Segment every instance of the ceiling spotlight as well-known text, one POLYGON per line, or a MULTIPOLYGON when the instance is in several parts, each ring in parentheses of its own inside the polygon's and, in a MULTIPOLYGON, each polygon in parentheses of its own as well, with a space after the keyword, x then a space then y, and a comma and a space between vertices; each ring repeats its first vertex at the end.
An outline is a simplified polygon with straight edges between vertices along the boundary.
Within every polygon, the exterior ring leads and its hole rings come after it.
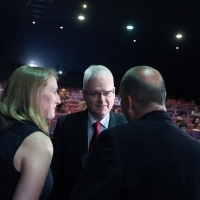
POLYGON ((63 29, 63 26, 60 26, 60 29, 63 29))
POLYGON ((136 42, 136 40, 133 40, 133 42, 136 42))
POLYGON ((183 37, 182 36, 181 34, 177 34, 176 37, 177 38, 179 39, 183 37))
POLYGON ((176 47, 176 49, 179 49, 179 47, 176 47))
POLYGON ((84 16, 80 16, 78 17, 80 20, 84 20, 84 16))
POLYGON ((37 22, 33 21, 32 24, 35 24, 37 22))
POLYGON ((88 6, 84 4, 83 7, 84 8, 86 8, 88 6))
POLYGON ((57 72, 60 74, 62 74, 62 71, 57 72))
POLYGON ((127 25, 127 29, 131 30, 132 29, 135 27, 129 25, 128 27, 127 25))

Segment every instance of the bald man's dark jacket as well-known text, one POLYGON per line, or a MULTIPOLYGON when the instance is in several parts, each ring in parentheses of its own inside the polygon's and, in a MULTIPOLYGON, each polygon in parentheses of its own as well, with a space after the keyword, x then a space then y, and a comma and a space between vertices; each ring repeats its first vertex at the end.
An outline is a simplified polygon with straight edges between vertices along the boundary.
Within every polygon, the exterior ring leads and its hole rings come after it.
MULTIPOLYGON (((87 128, 88 124, 88 110, 87 110, 76 113, 74 113, 64 116, 58 118, 56 127, 53 136, 52 143, 53 141, 54 152, 51 167, 52 172, 54 180, 54 186, 51 194, 50 195, 49 199, 58 200, 62 199, 64 200, 68 200, 77 181, 82 170, 84 164, 88 156, 88 132, 87 128)), ((111 111, 110 114, 110 118, 108 128, 111 128, 121 124, 127 123, 127 122, 124 116, 120 114, 117 114, 111 111)))
POLYGON ((74 190, 70 200, 200 200, 200 143, 195 139, 183 131, 173 123, 168 114, 163 111, 154 111, 145 115, 136 121, 103 131, 96 141, 96 143, 87 160, 79 180, 74 190))

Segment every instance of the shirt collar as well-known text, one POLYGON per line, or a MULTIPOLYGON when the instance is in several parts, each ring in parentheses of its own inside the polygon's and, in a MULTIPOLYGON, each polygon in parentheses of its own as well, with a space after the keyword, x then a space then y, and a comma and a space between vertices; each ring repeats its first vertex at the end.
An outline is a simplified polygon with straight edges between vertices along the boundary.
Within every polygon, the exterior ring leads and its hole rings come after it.
MULTIPOLYGON (((104 118, 99 121, 101 125, 105 127, 106 128, 108 128, 108 124, 110 117, 110 113, 108 113, 104 118)), ((93 123, 97 122, 96 121, 92 116, 88 110, 88 123, 89 127, 92 127, 93 123)))

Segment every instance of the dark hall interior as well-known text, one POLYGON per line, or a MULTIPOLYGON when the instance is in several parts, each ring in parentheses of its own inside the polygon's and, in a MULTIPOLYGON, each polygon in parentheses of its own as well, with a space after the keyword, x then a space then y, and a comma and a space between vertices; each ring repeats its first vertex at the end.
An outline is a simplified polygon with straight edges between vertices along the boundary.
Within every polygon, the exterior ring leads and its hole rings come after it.
POLYGON ((22 65, 27 65, 51 67, 63 72, 60 76, 59 85, 64 86, 82 87, 82 79, 84 70, 92 64, 99 64, 104 65, 110 69, 114 75, 116 88, 118 89, 120 81, 123 75, 129 68, 139 65, 147 65, 155 68, 161 72, 165 81, 168 95, 177 98, 194 99, 198 104, 200 97, 199 60, 200 26, 199 22, 200 16, 200 0, 185 1, 177 0, 161 1, 155 0, 151 1, 143 0, 113 0, 107 1, 101 0, 89 1, 75 0, 0 0, 0 79, 4 80, 8 78, 13 70, 22 65), (85 18, 82 20, 78 19, 81 15, 85 18), (127 26, 132 26, 132 29, 127 29, 127 26), (178 33, 182 37, 177 38, 178 33))

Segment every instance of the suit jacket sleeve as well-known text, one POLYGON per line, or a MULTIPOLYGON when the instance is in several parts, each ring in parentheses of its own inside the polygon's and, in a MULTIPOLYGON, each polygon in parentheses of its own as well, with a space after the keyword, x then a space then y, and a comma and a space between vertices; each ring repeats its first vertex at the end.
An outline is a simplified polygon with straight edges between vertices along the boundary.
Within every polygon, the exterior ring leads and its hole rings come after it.
POLYGON ((114 199, 117 195, 117 191, 119 191, 120 185, 120 164, 119 155, 117 150, 117 146, 114 140, 110 135, 108 130, 101 133, 93 149, 88 158, 81 174, 81 176, 71 196, 71 200, 90 200, 114 199))
POLYGON ((57 119, 57 123, 54 131, 52 140, 54 151, 54 152, 51 164, 51 169, 53 177, 54 183, 52 191, 48 199, 50 200, 50 199, 54 200, 55 199, 59 199, 58 196, 60 194, 59 190, 62 183, 63 164, 64 152, 64 137, 63 133, 64 133, 63 129, 63 125, 65 117, 62 116, 57 119))

